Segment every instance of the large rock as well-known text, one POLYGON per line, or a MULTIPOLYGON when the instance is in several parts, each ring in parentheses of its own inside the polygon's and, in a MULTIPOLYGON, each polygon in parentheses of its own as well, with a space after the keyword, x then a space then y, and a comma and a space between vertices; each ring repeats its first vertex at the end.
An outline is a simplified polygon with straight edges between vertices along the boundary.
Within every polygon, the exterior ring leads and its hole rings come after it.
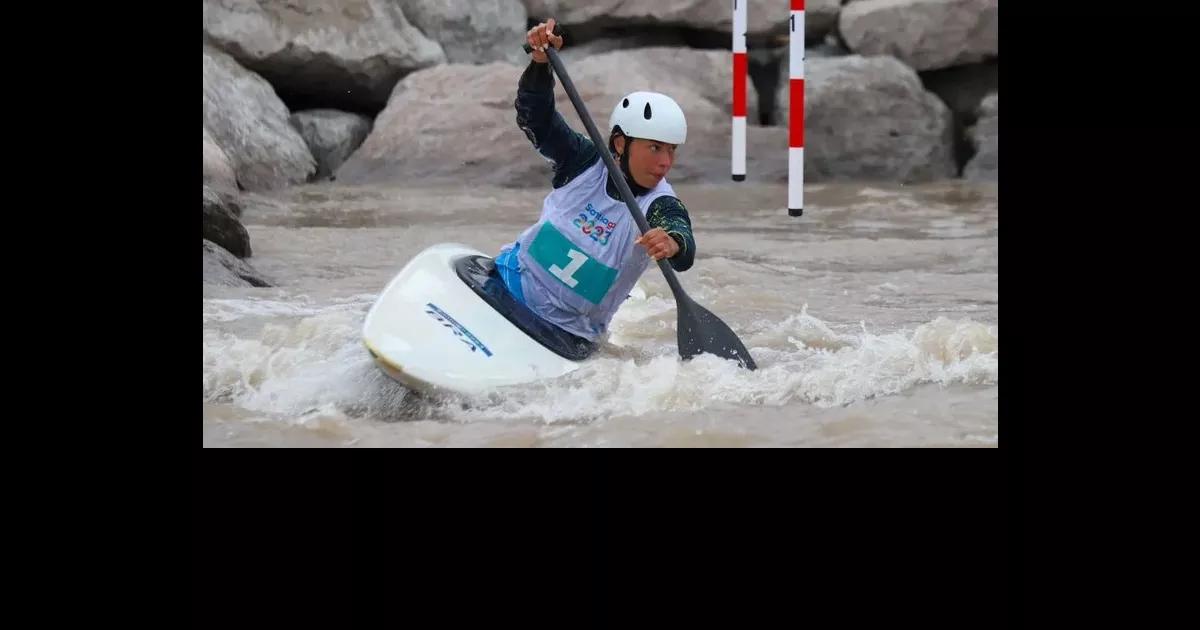
POLYGON ((238 218, 241 214, 241 209, 233 195, 219 191, 208 186, 203 187, 203 238, 217 244, 239 258, 246 258, 252 255, 247 231, 238 218))
POLYGON ((963 177, 975 181, 996 181, 998 176, 998 94, 992 94, 983 100, 978 113, 978 122, 969 130, 967 135, 976 153, 964 168, 963 177))
POLYGON ((273 285, 255 269, 218 245, 206 239, 203 242, 203 283, 227 286, 245 286, 268 287, 273 285))
MULTIPOLYGON (((597 28, 614 27, 628 31, 641 27, 653 28, 682 26, 694 29, 711 30, 732 33, 732 3, 727 0, 660 0, 637 2, 625 0, 524 0, 529 17, 544 20, 551 17, 563 23, 564 27, 594 32, 597 28)), ((747 12, 747 36, 754 37, 788 33, 788 4, 782 3, 774 10, 751 2, 747 12)), ((806 34, 809 39, 820 37, 833 25, 839 7, 838 0, 809 0, 806 6, 806 34)))
POLYGON ((317 162, 316 179, 328 179, 360 145, 370 132, 372 124, 371 119, 359 114, 327 109, 298 111, 291 116, 291 122, 303 138, 317 162))
MULTIPOLYGON (((807 0, 805 7, 805 33, 807 41, 821 40, 836 27, 841 9, 841 0, 807 0)), ((764 7, 760 7, 756 4, 748 8, 752 12, 764 12, 764 7)), ((770 17, 776 18, 772 13, 770 17)))
POLYGON ((998 0, 859 0, 842 7, 839 18, 839 32, 851 50, 865 56, 888 55, 896 57, 912 68, 922 71, 978 62, 998 55, 998 0))
MULTIPOLYGON (((732 116, 732 64, 729 51, 652 47, 654 48, 623 49, 579 59, 567 70, 601 133, 607 135, 607 122, 613 108, 622 97, 632 91, 645 90, 665 93, 677 101, 687 117, 690 139, 693 133, 706 133, 711 126, 732 116)), ((584 128, 567 95, 560 85, 555 85, 557 107, 571 125, 582 132, 584 128)), ((758 97, 754 84, 747 78, 747 112, 752 121, 756 120, 758 97)))
POLYGON ((428 38, 408 21, 397 2, 386 0, 329 0, 300 2, 293 0, 203 0, 204 39, 231 54, 244 65, 265 77, 289 100, 351 110, 377 111, 384 106, 393 87, 402 76, 414 70, 444 62, 446 57, 440 45, 428 38))
POLYGON ((977 111, 985 96, 998 90, 998 63, 994 61, 977 64, 971 64, 920 73, 920 77, 927 90, 933 92, 945 102, 959 119, 970 125, 974 122, 977 111))
POLYGON ((229 158, 241 188, 254 191, 268 190, 305 182, 315 170, 315 162, 304 141, 289 122, 289 113, 272 88, 263 78, 245 69, 225 53, 205 45, 203 52, 203 104, 204 126, 229 158))
MULTIPOLYGON (((695 134, 689 127, 688 142, 679 150, 677 159, 668 176, 669 181, 674 184, 687 183, 728 183, 734 186, 739 185, 731 182, 731 150, 732 138, 731 121, 726 118, 695 134)), ((786 183, 788 175, 788 138, 786 130, 779 127, 767 127, 748 125, 746 140, 746 183, 761 182, 786 183)))
POLYGON ((494 62, 486 65, 446 64, 412 73, 398 84, 386 108, 376 117, 372 131, 364 142, 335 173, 339 183, 386 183, 523 185, 536 180, 546 163, 518 159, 531 151, 528 140, 516 125, 513 103, 521 67, 503 62, 494 62))
MULTIPOLYGON (((561 51, 561 55, 570 72, 574 65, 587 58, 601 54, 618 50, 660 47, 687 48, 688 44, 684 35, 679 29, 660 29, 652 31, 636 31, 627 35, 604 37, 575 45, 565 45, 561 51)), ((521 65, 528 63, 528 59, 522 59, 521 65)), ((726 58, 730 53, 725 52, 726 58)))
POLYGON ((935 94, 945 102, 953 113, 955 128, 955 155, 957 164, 962 168, 975 152, 965 130, 975 124, 980 105, 986 95, 998 91, 998 63, 994 60, 984 63, 970 64, 920 73, 921 79, 927 90, 935 94))
POLYGON ((205 185, 209 185, 219 188, 233 190, 237 189, 236 175, 231 164, 228 156, 212 137, 206 126, 203 131, 203 180, 205 185))
MULTIPOLYGON (((953 144, 953 117, 948 107, 935 95, 926 91, 915 71, 891 57, 852 56, 807 60, 805 66, 805 180, 852 179, 903 181, 928 181, 957 175, 953 144)), ((780 125, 787 125, 789 109, 788 86, 783 83, 777 96, 780 125)))
MULTIPOLYGON (((548 185, 552 171, 516 125, 513 101, 523 67, 497 62, 484 66, 450 64, 413 73, 400 83, 387 107, 376 119, 372 133, 336 173, 340 183, 478 183, 520 187, 548 185)), ((599 130, 607 137, 607 124, 612 108, 623 95, 639 89, 666 92, 678 101, 688 117, 689 137, 681 155, 698 156, 690 164, 701 164, 700 157, 711 153, 713 165, 723 159, 723 168, 692 168, 683 157, 671 181, 710 177, 727 180, 729 166, 732 69, 727 52, 662 48, 615 51, 582 59, 570 67, 571 76, 599 130)), ((561 86, 556 82, 556 107, 573 129, 586 135, 586 130, 561 86)), ((748 87, 749 108, 754 111, 758 104, 752 87, 748 87)))
MULTIPOLYGON (((654 47, 613 51, 581 59, 570 67, 570 74, 596 126, 607 139, 607 125, 612 109, 625 94, 637 90, 664 92, 677 101, 687 116, 688 137, 668 178, 673 183, 706 182, 729 182, 731 177, 732 109, 732 67, 728 51, 654 47)), ((764 128, 755 124, 758 120, 759 98, 755 85, 747 79, 747 174, 750 181, 787 181, 787 136, 777 128, 764 128)), ((556 85, 556 107, 573 129, 586 134, 585 127, 561 85, 556 85)), ((548 171, 543 167, 537 185, 546 180, 548 171)))
MULTIPOLYGON (((805 59, 828 58, 846 56, 852 54, 852 51, 842 46, 840 42, 835 38, 827 37, 821 42, 815 45, 807 47, 805 53, 805 59)), ((788 49, 784 48, 779 51, 779 58, 782 59, 789 55, 788 49)))
POLYGON ((525 55, 520 46, 525 42, 526 22, 526 9, 520 0, 398 0, 404 15, 428 37, 438 42, 442 47, 449 63, 485 63, 493 61, 506 61, 521 64, 525 55))
MULTIPOLYGON (((778 98, 787 96, 785 89, 780 85, 787 85, 789 80, 789 64, 790 54, 789 47, 783 47, 750 49, 749 53, 751 74, 755 79, 754 83, 758 98, 760 112, 765 119, 763 124, 772 125, 786 125, 787 103, 783 103, 783 111, 779 109, 778 98)), ((849 56, 851 53, 830 36, 820 43, 806 47, 805 52, 806 62, 815 59, 849 56)))

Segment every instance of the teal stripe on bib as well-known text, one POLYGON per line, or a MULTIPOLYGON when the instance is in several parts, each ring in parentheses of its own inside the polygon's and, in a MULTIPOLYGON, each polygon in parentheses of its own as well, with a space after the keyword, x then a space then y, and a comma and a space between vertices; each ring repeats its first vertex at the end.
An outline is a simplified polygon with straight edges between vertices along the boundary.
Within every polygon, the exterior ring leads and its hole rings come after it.
POLYGON ((529 247, 529 255, 553 276, 574 292, 593 304, 599 304, 612 286, 618 274, 617 270, 609 267, 589 257, 547 221, 542 226, 529 247))

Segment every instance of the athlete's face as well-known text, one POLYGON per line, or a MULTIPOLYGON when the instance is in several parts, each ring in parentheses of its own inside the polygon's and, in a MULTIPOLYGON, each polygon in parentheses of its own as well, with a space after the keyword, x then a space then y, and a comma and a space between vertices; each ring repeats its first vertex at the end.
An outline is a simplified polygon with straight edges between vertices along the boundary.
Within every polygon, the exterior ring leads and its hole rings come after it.
POLYGON ((628 143, 626 137, 618 136, 613 141, 618 154, 622 154, 628 146, 629 152, 629 167, 630 173, 638 184, 647 188, 653 188, 664 178, 674 163, 677 145, 657 141, 638 138, 628 143))

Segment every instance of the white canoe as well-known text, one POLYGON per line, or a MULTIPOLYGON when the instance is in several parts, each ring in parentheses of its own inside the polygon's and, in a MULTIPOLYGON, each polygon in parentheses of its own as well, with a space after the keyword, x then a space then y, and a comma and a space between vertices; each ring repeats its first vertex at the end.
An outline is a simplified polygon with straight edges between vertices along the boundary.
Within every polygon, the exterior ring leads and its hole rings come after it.
POLYGON ((495 388, 562 376, 580 367, 582 361, 569 359, 549 349, 486 301, 461 274, 464 263, 474 260, 489 264, 491 259, 476 249, 458 243, 445 243, 429 247, 414 257, 387 286, 367 314, 363 327, 363 341, 379 366, 392 378, 413 389, 430 393, 475 393, 495 388))

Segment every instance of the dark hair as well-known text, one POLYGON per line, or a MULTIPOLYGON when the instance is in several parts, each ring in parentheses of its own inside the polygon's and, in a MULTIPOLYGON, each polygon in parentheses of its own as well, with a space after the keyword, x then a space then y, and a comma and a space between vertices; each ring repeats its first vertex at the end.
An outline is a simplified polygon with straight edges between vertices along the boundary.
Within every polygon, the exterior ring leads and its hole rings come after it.
POLYGON ((608 143, 610 153, 616 154, 615 143, 615 138, 619 136, 626 138, 626 148, 628 149, 629 144, 636 138, 629 136, 621 129, 620 125, 615 125, 610 135, 608 143))

